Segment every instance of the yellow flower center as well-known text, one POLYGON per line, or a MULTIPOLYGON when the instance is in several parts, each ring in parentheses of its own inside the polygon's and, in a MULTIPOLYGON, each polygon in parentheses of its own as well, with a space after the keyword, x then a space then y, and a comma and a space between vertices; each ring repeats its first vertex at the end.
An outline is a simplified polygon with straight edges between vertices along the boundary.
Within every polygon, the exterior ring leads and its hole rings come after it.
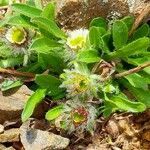
POLYGON ((78 37, 71 39, 70 40, 70 45, 73 47, 82 48, 84 45, 86 41, 84 37, 82 36, 78 36, 78 37))
POLYGON ((89 80, 86 76, 76 73, 73 79, 72 79, 74 86, 74 92, 77 93, 82 93, 88 90, 89 89, 89 85, 90 81, 89 80))
POLYGON ((16 29, 13 34, 12 36, 12 40, 16 43, 19 43, 23 41, 25 37, 25 33, 21 30, 20 29, 16 29))

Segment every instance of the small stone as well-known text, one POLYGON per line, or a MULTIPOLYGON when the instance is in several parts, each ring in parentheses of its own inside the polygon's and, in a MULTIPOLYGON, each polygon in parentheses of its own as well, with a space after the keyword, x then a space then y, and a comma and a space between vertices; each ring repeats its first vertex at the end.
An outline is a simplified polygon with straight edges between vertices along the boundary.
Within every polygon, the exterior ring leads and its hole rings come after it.
POLYGON ((13 147, 9 147, 4 150, 15 150, 13 147))
POLYGON ((14 128, 12 129, 10 129, 3 132, 5 133, 0 134, 0 143, 11 142, 18 142, 19 140, 19 133, 20 135, 19 130, 20 129, 14 128))
POLYGON ((143 150, 149 150, 150 146, 150 142, 143 140, 142 143, 143 150))
POLYGON ((29 127, 30 123, 30 121, 28 121, 24 123, 23 124, 20 128, 20 135, 21 141, 25 149, 26 150, 50 150, 65 149, 69 144, 69 139, 62 137, 59 135, 54 134, 47 131, 43 131, 38 129, 31 128, 29 127))
POLYGON ((88 150, 111 150, 111 148, 108 148, 110 147, 106 144, 100 144, 99 146, 97 145, 91 144, 85 149, 88 150))
POLYGON ((113 120, 109 120, 106 126, 106 131, 114 138, 116 138, 119 134, 120 131, 119 130, 118 121, 114 119, 113 120))
POLYGON ((145 141, 146 140, 150 142, 150 130, 146 130, 142 135, 142 137, 145 141))
POLYGON ((0 124, 0 134, 4 132, 4 126, 0 124))
POLYGON ((3 150, 7 148, 2 144, 0 144, 0 150, 3 150))
POLYGON ((27 86, 23 85, 25 86, 23 86, 17 91, 14 92, 16 93, 9 93, 9 96, 7 92, 7 95, 3 96, 2 92, 0 92, 0 122, 2 125, 5 121, 9 121, 14 120, 20 118, 22 110, 23 110, 25 104, 32 92, 32 91, 27 88, 27 86))

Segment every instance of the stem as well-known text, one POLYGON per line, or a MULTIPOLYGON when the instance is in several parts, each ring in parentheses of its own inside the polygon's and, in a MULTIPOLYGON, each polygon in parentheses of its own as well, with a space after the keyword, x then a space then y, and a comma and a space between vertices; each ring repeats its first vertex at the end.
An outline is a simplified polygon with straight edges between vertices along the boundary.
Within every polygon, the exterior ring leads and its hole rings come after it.
POLYGON ((24 72, 20 72, 15 70, 9 69, 0 68, 0 73, 9 74, 16 76, 20 76, 24 77, 35 78, 35 74, 34 73, 24 72))
POLYGON ((145 63, 141 65, 139 65, 139 66, 134 68, 127 71, 125 71, 121 73, 116 74, 114 77, 117 78, 121 78, 121 77, 129 75, 140 71, 144 69, 145 68, 150 66, 150 62, 146 62, 148 63, 145 63))

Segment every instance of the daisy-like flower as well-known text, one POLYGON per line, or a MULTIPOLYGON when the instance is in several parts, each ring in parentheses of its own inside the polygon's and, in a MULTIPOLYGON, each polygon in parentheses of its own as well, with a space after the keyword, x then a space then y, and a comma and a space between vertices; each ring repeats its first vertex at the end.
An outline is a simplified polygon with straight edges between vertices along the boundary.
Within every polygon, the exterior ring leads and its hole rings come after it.
POLYGON ((78 70, 75 68, 76 69, 68 70, 63 70, 66 72, 60 76, 63 80, 63 82, 61 86, 59 87, 66 88, 67 90, 69 99, 71 97, 75 98, 76 97, 83 99, 86 99, 88 97, 90 99, 91 99, 98 94, 95 93, 97 93, 99 88, 102 87, 103 83, 102 85, 100 78, 101 79, 99 75, 94 74, 90 74, 90 72, 83 70, 78 70))
POLYGON ((59 117, 55 119, 55 125, 59 130, 59 128, 62 129, 66 130, 70 133, 74 131, 81 132, 82 134, 85 130, 91 132, 91 134, 94 130, 96 125, 96 119, 98 111, 97 110, 94 106, 89 103, 83 103, 77 100, 76 101, 68 100, 65 105, 64 108, 65 111, 59 117))
POLYGON ((12 28, 8 29, 7 33, 6 34, 6 38, 10 43, 15 44, 21 45, 22 44, 26 41, 27 35, 26 31, 22 28, 13 26, 12 28))
POLYGON ((72 50, 77 51, 78 51, 78 50, 83 48, 86 42, 89 31, 86 29, 78 29, 80 30, 76 30, 68 32, 69 37, 67 39, 67 43, 66 43, 72 50))

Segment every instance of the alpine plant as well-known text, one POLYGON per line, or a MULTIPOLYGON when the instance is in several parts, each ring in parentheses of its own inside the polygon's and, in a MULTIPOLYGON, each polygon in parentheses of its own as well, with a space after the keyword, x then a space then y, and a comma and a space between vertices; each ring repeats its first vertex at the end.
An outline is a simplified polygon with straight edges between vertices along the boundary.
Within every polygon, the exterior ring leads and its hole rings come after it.
POLYGON ((11 11, 7 12, 0 23, 0 68, 16 69, 17 73, 24 76, 18 76, 10 81, 8 79, 1 83, 1 90, 4 91, 20 86, 25 83, 34 91, 27 102, 22 113, 22 122, 26 121, 33 113, 37 105, 45 98, 51 101, 51 106, 45 117, 58 131, 65 131, 69 133, 75 132, 82 133, 86 131, 93 133, 96 128, 96 121, 100 115, 107 117, 116 111, 121 112, 123 111, 135 113, 143 112, 150 107, 149 96, 150 98, 149 86, 150 82, 149 78, 150 72, 149 67, 145 68, 142 66, 149 66, 150 46, 150 28, 148 24, 143 24, 132 33, 130 31, 135 19, 131 16, 127 16, 119 20, 113 20, 111 23, 100 17, 93 19, 88 27, 78 29, 71 31, 60 29, 55 21, 55 2, 50 2, 47 6, 37 5, 36 1, 31 2, 27 1, 26 4, 15 3, 15 5, 12 0, 11 11), (29 81, 33 84, 28 84, 29 81))

